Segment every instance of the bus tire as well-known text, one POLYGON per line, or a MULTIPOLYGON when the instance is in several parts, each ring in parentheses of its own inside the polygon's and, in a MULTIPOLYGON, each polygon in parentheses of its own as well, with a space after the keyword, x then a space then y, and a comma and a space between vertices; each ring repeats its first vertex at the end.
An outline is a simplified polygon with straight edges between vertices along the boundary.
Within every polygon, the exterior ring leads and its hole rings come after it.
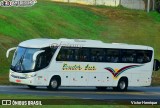
POLYGON ((128 85, 128 79, 126 78, 121 78, 119 81, 116 89, 119 91, 127 91, 128 85))
POLYGON ((56 78, 52 78, 50 82, 49 86, 46 87, 50 90, 57 90, 59 86, 59 80, 56 78))
POLYGON ((35 89, 36 87, 37 86, 27 85, 30 89, 35 89))

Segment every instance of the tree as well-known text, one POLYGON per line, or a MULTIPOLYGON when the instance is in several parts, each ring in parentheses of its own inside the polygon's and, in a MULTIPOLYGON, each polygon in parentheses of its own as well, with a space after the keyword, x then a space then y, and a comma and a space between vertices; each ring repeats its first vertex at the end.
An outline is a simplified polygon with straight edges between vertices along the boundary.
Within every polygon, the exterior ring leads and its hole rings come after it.
POLYGON ((151 11, 150 10, 150 0, 147 0, 147 12, 151 11))
POLYGON ((152 0, 152 4, 153 4, 152 10, 155 10, 155 0, 152 0))
POLYGON ((97 0, 94 0, 95 4, 96 6, 97 4, 97 0))
POLYGON ((122 5, 121 0, 119 0, 119 5, 121 6, 122 5))
POLYGON ((156 5, 156 9, 160 14, 160 0, 155 0, 156 5))

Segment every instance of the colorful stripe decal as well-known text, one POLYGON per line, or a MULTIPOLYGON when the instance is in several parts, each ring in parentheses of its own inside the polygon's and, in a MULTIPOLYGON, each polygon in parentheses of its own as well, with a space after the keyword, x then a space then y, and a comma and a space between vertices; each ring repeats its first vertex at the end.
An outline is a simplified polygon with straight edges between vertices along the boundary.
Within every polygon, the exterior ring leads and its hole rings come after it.
POLYGON ((116 78, 121 74, 127 70, 130 69, 142 66, 143 65, 128 65, 130 66, 126 66, 118 70, 117 71, 110 67, 104 68, 107 70, 112 73, 112 75, 116 78))

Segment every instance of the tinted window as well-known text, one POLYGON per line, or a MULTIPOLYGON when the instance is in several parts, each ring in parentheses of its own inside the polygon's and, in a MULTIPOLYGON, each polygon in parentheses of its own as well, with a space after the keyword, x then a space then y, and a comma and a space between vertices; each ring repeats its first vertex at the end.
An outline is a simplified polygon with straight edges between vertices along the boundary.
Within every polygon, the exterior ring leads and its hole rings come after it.
POLYGON ((148 50, 144 51, 136 51, 137 55, 137 57, 136 62, 139 63, 146 63, 151 61, 152 57, 152 51, 148 51, 150 50, 146 51, 148 50))
POLYGON ((89 61, 94 62, 104 62, 105 60, 105 54, 104 49, 92 48, 89 50, 91 51, 90 56, 91 60, 89 61))
POLYGON ((137 55, 135 50, 122 50, 121 55, 122 55, 121 58, 121 62, 124 63, 135 63, 136 61, 136 55, 137 55))
POLYGON ((83 48, 76 48, 66 47, 62 47, 60 50, 60 51, 56 59, 58 61, 89 61, 89 57, 88 50, 83 48))
POLYGON ((91 62, 103 62, 120 63, 146 63, 151 61, 152 55, 152 51, 144 50, 139 50, 121 49, 116 49, 98 48, 76 48, 66 47, 62 47, 56 59, 58 61, 68 61, 91 62))
POLYGON ((46 51, 42 53, 37 56, 36 65, 36 70, 42 69, 48 66, 52 58, 52 57, 54 54, 57 48, 43 48, 45 49, 42 49, 46 51))
POLYGON ((105 53, 106 61, 107 62, 117 63, 120 62, 120 50, 116 49, 105 49, 105 53))

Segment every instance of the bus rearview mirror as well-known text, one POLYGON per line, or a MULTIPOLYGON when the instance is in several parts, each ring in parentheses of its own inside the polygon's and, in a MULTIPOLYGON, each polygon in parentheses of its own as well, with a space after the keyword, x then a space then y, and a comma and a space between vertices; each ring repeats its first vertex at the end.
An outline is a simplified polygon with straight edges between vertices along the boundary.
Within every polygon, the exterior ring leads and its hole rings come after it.
POLYGON ((42 50, 35 52, 33 56, 33 61, 36 61, 36 59, 39 54, 43 52, 45 52, 45 50, 42 50))
POLYGON ((154 59, 154 63, 153 68, 154 71, 158 71, 160 68, 160 61, 156 59, 154 59))
POLYGON ((13 48, 8 49, 6 53, 6 58, 10 57, 9 56, 9 53, 14 50, 16 50, 17 47, 13 47, 13 48))

